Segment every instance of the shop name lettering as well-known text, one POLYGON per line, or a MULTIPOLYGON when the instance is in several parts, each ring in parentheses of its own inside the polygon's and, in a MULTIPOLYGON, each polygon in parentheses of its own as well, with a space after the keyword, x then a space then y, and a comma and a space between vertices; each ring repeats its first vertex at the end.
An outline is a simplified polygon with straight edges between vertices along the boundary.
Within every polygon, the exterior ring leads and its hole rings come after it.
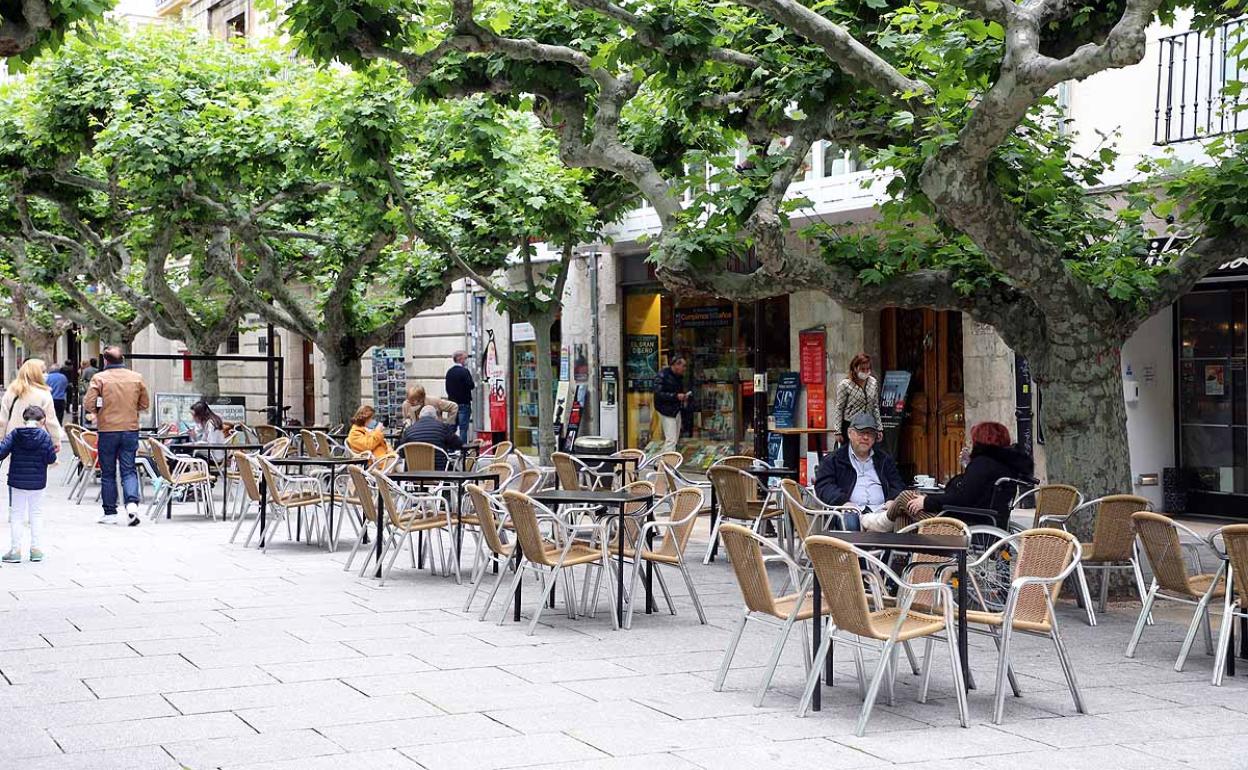
POLYGON ((674 312, 676 325, 689 328, 732 326, 732 308, 712 306, 710 307, 679 309, 674 312))

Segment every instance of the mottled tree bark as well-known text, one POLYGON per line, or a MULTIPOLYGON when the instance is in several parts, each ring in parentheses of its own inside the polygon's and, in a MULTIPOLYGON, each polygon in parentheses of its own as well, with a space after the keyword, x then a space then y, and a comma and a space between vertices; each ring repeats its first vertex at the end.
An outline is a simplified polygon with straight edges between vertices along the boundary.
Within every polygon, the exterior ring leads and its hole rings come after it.
POLYGON ((536 436, 540 462, 544 465, 550 464, 552 455, 557 449, 553 424, 554 416, 554 380, 551 367, 553 349, 551 335, 555 319, 554 312, 529 315, 526 319, 534 328, 536 344, 539 427, 536 436))
POLYGON ((360 354, 354 350, 332 349, 321 346, 324 357, 326 389, 328 405, 328 422, 332 425, 347 423, 362 403, 362 379, 360 354))

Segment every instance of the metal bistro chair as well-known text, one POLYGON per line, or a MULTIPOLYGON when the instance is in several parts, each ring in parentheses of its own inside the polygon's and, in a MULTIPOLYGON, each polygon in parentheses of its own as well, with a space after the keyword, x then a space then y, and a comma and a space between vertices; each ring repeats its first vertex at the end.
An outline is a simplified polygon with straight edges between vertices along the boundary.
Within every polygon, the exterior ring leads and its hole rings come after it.
POLYGON ((1224 543, 1227 562, 1227 582, 1232 583, 1237 594, 1232 602, 1231 591, 1225 592, 1223 612, 1217 647, 1212 684, 1221 687, 1225 674, 1226 655, 1234 653, 1230 649, 1232 640, 1231 635, 1232 625, 1236 618, 1248 618, 1248 612, 1245 608, 1245 597, 1248 597, 1248 525, 1238 524, 1224 527, 1214 533, 1214 537, 1221 537, 1224 543))
POLYGON ((405 471, 432 471, 437 470, 437 462, 441 458, 443 469, 450 469, 454 467, 450 455, 444 450, 432 444, 421 442, 409 442, 401 445, 394 450, 403 460, 403 466, 405 471))
POLYGON ((1055 602, 1065 579, 1079 567, 1082 547, 1073 535, 1063 530, 1044 528, 1026 530, 1003 539, 995 548, 1000 549, 1013 545, 1017 550, 1010 590, 1002 612, 967 611, 967 623, 987 626, 989 630, 970 629, 992 636, 998 645, 998 663, 996 676, 993 724, 1001 724, 1004 707, 1004 687, 1007 676, 1015 695, 1021 695, 1012 671, 1011 646, 1014 632, 1049 638, 1052 642, 1078 714, 1087 713, 1077 686, 1076 676, 1060 633, 1055 608, 1055 602))
MULTIPOLYGON (((643 563, 652 564, 671 614, 677 614, 661 570, 662 566, 675 567, 680 571, 701 624, 708 623, 694 583, 685 563, 684 553, 702 504, 702 497, 699 490, 687 488, 669 494, 655 504, 652 510, 666 510, 668 517, 642 523, 631 542, 624 543, 624 557, 633 562, 630 599, 625 620, 625 628, 631 628, 643 563), (646 539, 652 532, 662 534, 657 544, 646 546, 646 539)), ((620 546, 617 540, 612 550, 620 546)))
POLYGON ((470 516, 477 525, 474 534, 478 540, 475 561, 472 570, 472 588, 463 608, 463 612, 468 612, 485 578, 485 569, 492 564, 496 567, 498 575, 487 597, 486 602, 479 615, 481 621, 485 620, 514 557, 514 545, 503 541, 503 528, 508 516, 507 507, 499 495, 489 493, 478 484, 468 483, 465 488, 467 498, 473 512, 470 516))
POLYGON ((1125 656, 1133 658, 1155 601, 1161 599, 1195 605, 1195 610, 1175 665, 1175 671, 1182 671, 1199 627, 1204 629, 1207 653, 1212 655, 1214 651, 1209 613, 1211 600, 1222 597, 1226 589, 1225 573, 1226 563, 1212 542, 1163 514, 1143 511, 1132 514, 1132 520, 1149 562, 1153 577, 1125 656), (1202 546, 1219 563, 1214 573, 1203 573, 1201 557, 1202 546), (1184 549, 1196 560, 1197 574, 1190 573, 1184 549), (1182 543, 1180 535, 1187 535, 1190 542, 1182 543))
POLYGON ((708 564, 720 531, 726 519, 751 523, 751 528, 758 533, 764 521, 782 516, 784 512, 770 503, 765 489, 756 477, 732 465, 716 464, 707 471, 718 501, 719 516, 710 537, 703 562, 708 564))
POLYGON ((850 644, 854 649, 861 689, 863 685, 862 649, 880 649, 880 658, 865 694, 855 733, 863 735, 881 686, 887 679, 888 703, 892 702, 898 645, 920 638, 926 639, 919 702, 926 701, 931 672, 933 639, 942 632, 948 649, 961 726, 968 726, 968 710, 956 640, 952 588, 942 580, 920 583, 908 582, 873 555, 846 542, 829 536, 812 536, 804 545, 820 581, 830 619, 812 663, 797 713, 803 717, 807 712, 825 660, 835 640, 850 644), (898 598, 894 606, 870 609, 865 591, 862 564, 898 585, 898 598), (923 595, 936 597, 930 612, 920 611, 913 606, 923 595), (835 636, 838 630, 854 636, 835 636))
POLYGON ((1064 518, 1070 515, 1085 502, 1082 493, 1073 486, 1062 484, 1043 484, 1021 494, 1014 502, 1014 508, 1021 508, 1029 501, 1034 505, 1035 513, 1033 521, 1033 528, 1040 528, 1042 519, 1048 517, 1064 518))
POLYGON ((561 488, 572 491, 591 490, 610 488, 611 482, 610 472, 599 472, 592 469, 584 462, 569 454, 562 452, 554 452, 551 457, 558 481, 561 488))
POLYGON ((98 433, 88 430, 81 430, 73 443, 82 469, 75 483, 71 488, 70 495, 75 502, 80 505, 86 490, 96 478, 99 470, 98 449, 98 433))
POLYGON ((268 529, 261 536, 266 549, 277 526, 282 520, 287 522, 288 538, 290 534, 289 517, 291 511, 310 510, 305 522, 306 537, 311 538, 313 529, 321 530, 320 514, 325 500, 319 480, 311 477, 286 474, 275 466, 266 457, 258 456, 252 459, 258 464, 266 485, 268 529))
POLYGON ((1080 544, 1084 556, 1078 564, 1077 572, 1089 625, 1096 626, 1096 620, 1087 583, 1086 570, 1096 569, 1103 573, 1100 588, 1100 612, 1106 612, 1110 571, 1131 569, 1141 602, 1147 594, 1139 561, 1139 552, 1131 517, 1138 511, 1152 511, 1151 503, 1148 499, 1133 495, 1109 495, 1085 503, 1064 517, 1041 517, 1039 524, 1044 525, 1055 525, 1068 532, 1068 523, 1085 510, 1095 510, 1092 542, 1080 544))
MULTIPOLYGON (((382 501, 385 514, 389 522, 391 555, 379 583, 383 585, 404 545, 409 545, 413 567, 419 568, 416 543, 412 542, 413 533, 419 538, 426 534, 437 534, 442 564, 441 571, 444 578, 448 573, 447 550, 450 554, 450 563, 457 584, 462 581, 458 555, 454 540, 452 513, 444 497, 433 494, 414 494, 403 489, 389 477, 372 470, 369 475, 373 478, 382 501)), ((434 570, 433 547, 426 550, 429 558, 430 572, 434 570)))
POLYGON ((212 478, 208 461, 202 458, 186 456, 174 456, 157 438, 147 438, 147 443, 157 472, 163 482, 160 489, 149 505, 146 513, 153 522, 158 520, 160 511, 176 493, 190 492, 196 505, 196 512, 214 519, 214 513, 211 495, 212 478))
MULTIPOLYGON (((373 525, 376 537, 381 537, 378 514, 376 482, 369 472, 357 465, 348 465, 346 478, 349 486, 349 495, 343 498, 344 512, 349 506, 359 511, 360 523, 357 529, 357 538, 342 571, 349 571, 356 555, 366 542, 369 524, 373 525)), ((365 564, 359 573, 363 577, 371 557, 366 554, 365 564)))
MULTIPOLYGON (((605 524, 572 524, 523 493, 508 490, 502 493, 522 554, 508 592, 513 595, 528 568, 541 578, 539 600, 526 633, 533 635, 549 596, 561 576, 568 616, 574 619, 578 614, 575 583, 572 571, 576 566, 594 567, 608 575, 608 594, 610 598, 612 623, 615 630, 619 628, 615 603, 614 574, 609 565, 608 532, 605 524), (539 511, 541 521, 550 522, 554 540, 548 540, 543 536, 539 522, 539 511), (586 536, 599 545, 589 545, 582 537, 586 536)), ((505 623, 507 615, 505 608, 497 624, 505 623)))
MULTIPOLYGON (((725 651, 713 689, 718 693, 722 690, 737 648, 747 626, 752 621, 778 628, 779 634, 775 642, 755 698, 754 706, 761 706, 794 625, 800 621, 810 620, 814 615, 813 599, 809 590, 813 577, 809 571, 804 575, 798 564, 783 550, 746 527, 728 522, 720 530, 745 606, 741 617, 725 651), (790 584, 798 587, 796 592, 775 594, 766 569, 766 561, 779 561, 788 568, 790 584), (764 548, 769 555, 764 558, 764 548)), ((810 646, 807 634, 799 633, 802 642, 804 660, 809 666, 810 646)), ((829 603, 824 595, 825 613, 829 603)))

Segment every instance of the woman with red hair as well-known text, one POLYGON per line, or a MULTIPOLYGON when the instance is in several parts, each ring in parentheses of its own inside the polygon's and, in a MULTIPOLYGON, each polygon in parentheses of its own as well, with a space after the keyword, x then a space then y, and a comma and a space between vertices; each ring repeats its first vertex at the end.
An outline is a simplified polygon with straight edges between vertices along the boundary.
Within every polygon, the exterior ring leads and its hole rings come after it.
POLYGON ((1008 428, 1000 423, 985 421, 974 425, 970 432, 971 447, 968 462, 963 473, 952 478, 946 485, 944 492, 917 496, 909 502, 908 511, 912 518, 923 518, 923 512, 929 514, 940 513, 944 507, 991 508, 995 483, 1001 478, 1030 478, 1034 470, 1034 459, 1026 452, 1012 444, 1008 428))

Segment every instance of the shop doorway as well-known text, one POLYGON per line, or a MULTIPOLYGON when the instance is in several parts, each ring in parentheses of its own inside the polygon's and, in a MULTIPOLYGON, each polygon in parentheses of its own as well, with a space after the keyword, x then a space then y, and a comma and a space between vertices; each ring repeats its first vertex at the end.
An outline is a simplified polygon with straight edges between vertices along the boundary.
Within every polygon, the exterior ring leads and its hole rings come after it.
POLYGON ((887 370, 904 370, 912 373, 907 401, 908 415, 901 425, 897 460, 904 478, 918 473, 932 475, 943 482, 960 471, 959 457, 965 438, 962 316, 960 312, 887 308, 881 312, 880 324, 882 361, 876 372, 878 378, 887 370))

